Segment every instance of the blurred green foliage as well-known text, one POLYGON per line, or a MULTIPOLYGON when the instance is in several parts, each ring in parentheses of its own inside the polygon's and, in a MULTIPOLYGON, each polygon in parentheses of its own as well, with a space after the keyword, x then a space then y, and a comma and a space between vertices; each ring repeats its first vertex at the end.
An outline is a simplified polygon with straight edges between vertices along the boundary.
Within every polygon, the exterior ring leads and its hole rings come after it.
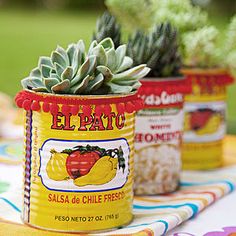
POLYGON ((18 6, 31 8, 36 8, 56 9, 79 9, 84 8, 93 9, 104 8, 104 1, 102 0, 0 0, 0 5, 8 7, 14 7, 18 6))
POLYGON ((42 11, 20 10, 0 10, 0 49, 1 53, 0 60, 0 91, 4 91, 13 96, 21 89, 20 80, 27 76, 32 68, 37 66, 38 57, 41 55, 49 55, 52 50, 56 48, 57 44, 65 46, 72 42, 76 42, 80 39, 84 39, 87 47, 90 42, 95 25, 96 19, 100 13, 98 12, 87 12, 81 11, 77 13, 73 13, 64 11, 42 11))

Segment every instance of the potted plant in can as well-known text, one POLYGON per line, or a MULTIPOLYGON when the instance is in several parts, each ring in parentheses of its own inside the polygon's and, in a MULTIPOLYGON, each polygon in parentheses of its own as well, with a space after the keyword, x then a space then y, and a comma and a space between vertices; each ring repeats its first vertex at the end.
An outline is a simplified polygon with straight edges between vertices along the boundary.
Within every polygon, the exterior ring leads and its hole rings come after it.
POLYGON ((25 110, 25 153, 24 196, 23 221, 28 224, 40 228, 68 232, 83 232, 105 230, 118 227, 128 223, 132 220, 132 194, 133 158, 134 120, 135 112, 142 107, 142 100, 137 97, 136 91, 141 85, 138 80, 146 75, 150 71, 144 64, 132 68, 133 60, 126 55, 126 45, 122 45, 115 49, 113 41, 107 37, 99 43, 95 41, 92 42, 87 53, 82 40, 75 44, 70 44, 66 50, 59 46, 52 52, 51 57, 40 57, 37 68, 33 69, 29 76, 22 80, 23 91, 18 93, 15 100, 17 105, 25 110))
MULTIPOLYGON (((227 63, 228 58, 233 57, 232 42, 232 37, 230 36, 225 44, 227 45, 225 49, 220 48, 217 43, 219 32, 214 26, 206 26, 194 32, 189 32, 183 35, 184 68, 182 71, 186 77, 190 79, 192 84, 192 93, 186 96, 186 102, 185 129, 183 149, 183 167, 186 169, 209 169, 219 167, 223 164, 223 141, 226 131, 226 113, 227 107, 226 96, 227 86, 233 82, 233 78, 230 73, 227 63)), ((229 32, 236 32, 236 27, 233 28, 233 20, 229 32)))
POLYGON ((189 85, 185 78, 180 74, 180 69, 182 65, 179 51, 177 30, 168 23, 164 23, 156 26, 153 31, 148 34, 138 31, 129 40, 127 54, 134 60, 134 64, 146 63, 151 70, 147 76, 141 80, 142 86, 139 90, 139 94, 144 102, 144 109, 138 112, 136 119, 135 150, 135 175, 134 190, 136 195, 149 195, 166 193, 174 191, 178 188, 181 168, 181 149, 184 113, 183 110, 184 98, 184 94, 189 91, 189 85))

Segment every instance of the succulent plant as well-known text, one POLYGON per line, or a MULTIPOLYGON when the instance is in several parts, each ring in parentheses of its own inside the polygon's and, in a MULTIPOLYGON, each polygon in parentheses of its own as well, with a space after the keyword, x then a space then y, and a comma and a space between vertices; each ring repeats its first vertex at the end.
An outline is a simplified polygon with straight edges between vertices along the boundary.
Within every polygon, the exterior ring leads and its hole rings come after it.
POLYGON ((177 30, 168 23, 164 23, 156 26, 152 32, 148 34, 143 33, 145 32, 138 31, 128 40, 127 55, 134 59, 134 65, 145 63, 151 70, 149 74, 150 77, 162 77, 175 76, 179 75, 179 71, 182 64, 180 55, 179 51, 177 35, 177 30))
POLYGON ((105 2, 108 8, 112 14, 114 14, 124 27, 129 30, 132 31, 135 29, 139 29, 146 30, 152 27, 153 21, 154 23, 155 14, 158 5, 158 1, 154 0, 106 0, 105 2))
POLYGON ((121 43, 121 28, 119 24, 117 22, 116 18, 113 16, 107 11, 105 11, 103 15, 99 18, 98 19, 96 25, 96 29, 93 35, 93 40, 97 40, 95 41, 100 42, 104 39, 108 37, 110 37, 113 41, 116 49, 121 43))
POLYGON ((40 57, 37 68, 33 69, 29 76, 21 81, 24 89, 29 89, 38 92, 42 92, 58 94, 111 94, 126 94, 136 90, 141 86, 140 82, 138 80, 146 75, 151 70, 144 65, 144 64, 131 68, 133 61, 130 57, 126 56, 126 45, 122 45, 115 49, 113 41, 109 37, 99 43, 93 40, 87 54, 85 51, 85 47, 83 41, 81 40, 76 44, 70 44, 66 50, 59 46, 52 52, 51 57, 40 57))
POLYGON ((236 14, 231 20, 230 24, 226 33, 226 39, 223 45, 224 48, 221 51, 224 56, 225 54, 226 62, 226 67, 227 65, 233 75, 236 76, 236 63, 235 65, 236 57, 236 19, 236 14))
POLYGON ((197 29, 206 25, 208 21, 208 17, 206 12, 204 12, 201 8, 197 6, 193 6, 191 0, 158 0, 158 9, 156 12, 155 18, 155 22, 164 22, 168 21, 169 22, 178 29, 178 30, 181 34, 188 31, 193 31, 197 29))
POLYGON ((193 67, 197 67, 206 68, 218 66, 224 61, 220 59, 221 54, 220 50, 217 45, 218 30, 213 26, 206 26, 202 28, 197 30, 198 31, 189 32, 183 35, 184 59, 185 57, 184 63, 186 66, 193 67))
POLYGON ((193 6, 192 1, 190 0, 128 0, 106 0, 105 2, 108 8, 118 19, 124 26, 129 28, 131 31, 139 29, 145 31, 152 28, 156 24, 167 22, 169 22, 178 29, 179 32, 182 33, 195 30, 207 24, 208 18, 207 13, 202 10, 199 6, 193 6))
POLYGON ((236 40, 236 14, 231 20, 231 21, 228 28, 226 38, 226 42, 224 46, 226 46, 226 50, 230 51, 235 50, 236 50, 236 42, 235 44, 236 40))

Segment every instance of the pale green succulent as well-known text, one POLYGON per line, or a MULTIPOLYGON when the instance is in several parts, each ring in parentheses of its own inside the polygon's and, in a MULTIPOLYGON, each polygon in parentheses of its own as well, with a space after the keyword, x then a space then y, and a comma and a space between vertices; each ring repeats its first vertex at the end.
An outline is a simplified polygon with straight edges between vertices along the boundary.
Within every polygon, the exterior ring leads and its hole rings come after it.
POLYGON ((138 29, 146 30, 152 27, 154 21, 155 15, 157 8, 157 1, 155 0, 106 0, 105 2, 108 8, 112 14, 114 14, 123 25, 125 28, 132 32, 133 30, 138 29))
POLYGON ((185 66, 206 68, 218 66, 221 62, 221 54, 217 45, 218 34, 219 34, 218 30, 213 26, 206 26, 202 28, 192 32, 189 32, 183 35, 184 58, 184 64, 185 66))
POLYGON ((233 50, 236 50, 236 14, 231 20, 231 21, 229 25, 226 37, 226 41, 225 46, 228 51, 229 52, 233 50))
POLYGON ((206 25, 208 21, 208 17, 206 12, 203 11, 200 7, 192 5, 191 0, 157 0, 158 9, 156 12, 155 18, 155 22, 166 22, 166 21, 170 22, 173 26, 177 28, 180 33, 184 33, 186 32, 195 30, 206 25))
POLYGON ((226 33, 226 38, 225 42, 221 51, 223 55, 225 55, 226 60, 226 64, 227 66, 230 70, 233 75, 236 76, 236 14, 231 20, 228 29, 226 33))
POLYGON ((24 89, 29 89, 38 92, 44 92, 58 94, 126 94, 136 90, 141 86, 139 79, 145 76, 151 70, 144 65, 145 64, 131 68, 133 61, 131 58, 126 56, 126 45, 122 45, 115 49, 113 41, 109 38, 107 38, 98 43, 93 40, 87 54, 85 51, 85 47, 83 41, 81 40, 76 44, 70 44, 66 50, 59 46, 52 52, 51 57, 40 57, 37 68, 33 69, 29 77, 22 80, 22 85, 24 89))
POLYGON ((144 31, 151 29, 157 24, 168 22, 172 24, 181 33, 195 30, 207 24, 208 20, 208 15, 201 8, 197 6, 193 6, 191 0, 128 0, 106 0, 105 2, 110 11, 116 16, 123 25, 123 26, 127 27, 132 31, 137 29, 144 31))

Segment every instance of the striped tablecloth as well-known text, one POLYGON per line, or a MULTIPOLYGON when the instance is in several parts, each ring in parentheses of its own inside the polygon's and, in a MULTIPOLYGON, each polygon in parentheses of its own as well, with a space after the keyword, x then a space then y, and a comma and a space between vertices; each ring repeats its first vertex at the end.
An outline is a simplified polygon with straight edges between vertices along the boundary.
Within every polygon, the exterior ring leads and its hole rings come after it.
MULTIPOLYGON (((135 197, 133 206, 134 212, 134 220, 131 224, 124 228, 101 235, 164 235, 186 221, 190 219, 197 220, 199 213, 218 200, 228 194, 234 191, 236 184, 236 137, 232 136, 228 136, 225 141, 225 167, 213 171, 197 172, 191 171, 183 172, 181 180, 181 188, 175 193, 163 196, 147 197, 135 197)), ((21 191, 22 181, 22 169, 20 165, 16 165, 21 157, 15 158, 15 148, 19 148, 19 143, 15 141, 11 142, 2 141, 0 144, 0 169, 0 235, 7 236, 36 235, 34 236, 47 235, 72 235, 70 234, 61 234, 39 230, 26 226, 21 223, 20 217, 22 197, 21 191)), ((182 236, 194 234, 187 234, 169 233, 169 235, 182 236)), ((229 234, 223 234, 227 236, 229 234)), ((235 224, 236 227, 236 219, 235 224)))

